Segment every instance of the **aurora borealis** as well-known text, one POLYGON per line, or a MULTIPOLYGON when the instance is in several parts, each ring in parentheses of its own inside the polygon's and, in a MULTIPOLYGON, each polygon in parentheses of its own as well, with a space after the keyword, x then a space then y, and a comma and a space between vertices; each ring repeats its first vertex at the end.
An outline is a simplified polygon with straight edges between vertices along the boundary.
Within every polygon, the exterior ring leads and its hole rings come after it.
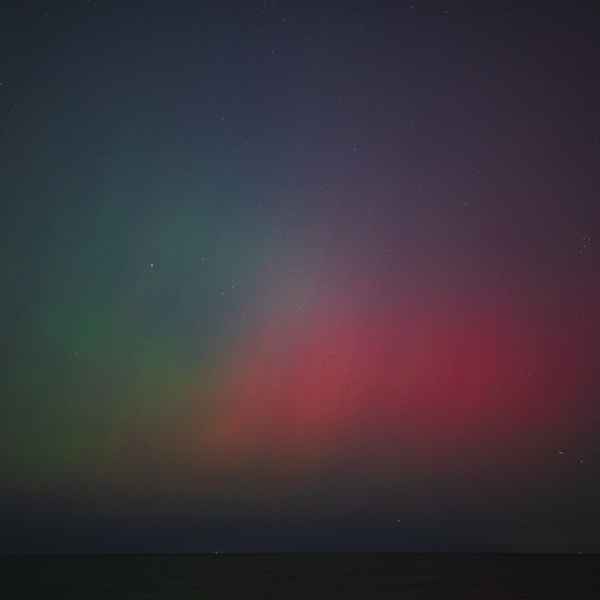
POLYGON ((6 9, 1 45, 7 60, 0 75, 3 260, 1 307, 5 372, 1 404, 2 552, 158 551, 487 548, 547 551, 598 550, 600 341, 599 215, 597 47, 585 14, 553 16, 497 4, 488 14, 450 6, 443 11, 431 3, 380 3, 222 2, 218 8, 183 2, 98 2, 6 9))

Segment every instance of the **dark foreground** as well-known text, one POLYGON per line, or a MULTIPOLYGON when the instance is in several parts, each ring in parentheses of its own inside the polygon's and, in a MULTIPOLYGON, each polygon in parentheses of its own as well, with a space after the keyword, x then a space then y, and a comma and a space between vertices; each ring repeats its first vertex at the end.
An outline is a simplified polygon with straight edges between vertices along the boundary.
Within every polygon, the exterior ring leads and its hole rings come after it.
POLYGON ((600 556, 580 555, 567 556, 443 554, 282 554, 278 555, 91 556, 83 557, 10 557, 1 559, 3 589, 1 594, 3 598, 118 599, 151 599, 172 600, 218 598, 363 598, 437 599, 454 598, 489 600, 543 598, 563 598, 567 599, 600 598, 600 556))

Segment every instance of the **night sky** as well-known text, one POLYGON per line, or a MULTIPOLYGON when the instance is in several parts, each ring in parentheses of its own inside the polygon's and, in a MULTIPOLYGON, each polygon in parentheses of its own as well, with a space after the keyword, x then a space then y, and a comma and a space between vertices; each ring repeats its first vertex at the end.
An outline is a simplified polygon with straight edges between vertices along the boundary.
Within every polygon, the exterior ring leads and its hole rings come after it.
POLYGON ((62 1, 22 2, 0 9, 0 219, 1 234, 0 553, 81 552, 211 552, 321 550, 400 550, 600 551, 600 103, 598 26, 593 17, 567 6, 534 10, 511 2, 306 2, 281 0, 197 2, 62 1))

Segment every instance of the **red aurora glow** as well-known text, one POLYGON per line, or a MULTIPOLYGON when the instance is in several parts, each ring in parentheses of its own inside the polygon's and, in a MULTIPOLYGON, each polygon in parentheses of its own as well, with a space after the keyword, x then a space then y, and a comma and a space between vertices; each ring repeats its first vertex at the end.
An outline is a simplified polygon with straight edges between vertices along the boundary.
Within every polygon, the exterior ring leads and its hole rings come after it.
POLYGON ((510 302, 471 302, 471 310, 463 311, 441 300, 424 304, 398 302, 392 305, 348 308, 349 302, 323 303, 311 311, 294 313, 293 318, 274 320, 239 345, 218 398, 218 409, 212 430, 197 442, 218 472, 248 467, 265 472, 297 473, 317 464, 366 460, 392 470, 399 464, 442 469, 457 456, 476 465, 479 459, 528 462, 561 439, 575 386, 585 381, 586 361, 564 350, 582 342, 584 330, 550 328, 549 315, 527 311, 510 302))

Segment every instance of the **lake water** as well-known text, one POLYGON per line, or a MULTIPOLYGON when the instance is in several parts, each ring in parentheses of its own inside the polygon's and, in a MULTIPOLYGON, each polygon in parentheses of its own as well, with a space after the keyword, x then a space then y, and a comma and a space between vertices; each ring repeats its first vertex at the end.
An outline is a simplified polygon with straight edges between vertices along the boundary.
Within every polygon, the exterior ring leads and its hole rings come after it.
POLYGON ((102 599, 156 599, 167 600, 233 598, 308 598, 365 598, 438 599, 453 598, 487 600, 543 598, 563 598, 567 599, 600 598, 600 557, 587 555, 557 556, 406 554, 349 554, 211 555, 43 557, 8 557, 0 560, 4 590, 2 597, 7 599, 52 598, 87 600, 102 599))

